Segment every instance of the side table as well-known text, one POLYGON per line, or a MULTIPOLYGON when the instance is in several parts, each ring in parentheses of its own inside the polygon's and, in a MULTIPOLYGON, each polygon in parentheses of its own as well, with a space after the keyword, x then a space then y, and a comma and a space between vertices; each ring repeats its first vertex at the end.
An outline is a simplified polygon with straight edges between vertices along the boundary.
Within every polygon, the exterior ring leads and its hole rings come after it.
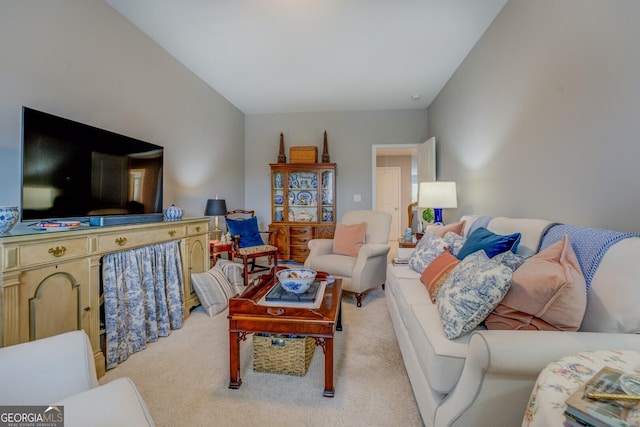
POLYGON ((227 253, 230 261, 234 260, 234 252, 232 243, 221 243, 215 239, 210 242, 210 256, 211 260, 210 264, 212 268, 216 263, 217 257, 223 253, 227 253))
POLYGON ((401 248, 415 248, 417 244, 417 243, 422 235, 418 236, 419 235, 415 235, 411 237, 416 237, 416 242, 414 243, 412 239, 410 240, 405 239, 404 237, 400 237, 398 240, 399 246, 401 248))
POLYGON ((624 371, 640 371, 640 351, 622 350, 600 350, 598 351, 586 351, 567 356, 549 364, 541 371, 534 386, 527 406, 522 425, 524 427, 539 427, 562 426, 565 419, 564 414, 566 407, 565 400, 603 367, 608 366, 624 371))

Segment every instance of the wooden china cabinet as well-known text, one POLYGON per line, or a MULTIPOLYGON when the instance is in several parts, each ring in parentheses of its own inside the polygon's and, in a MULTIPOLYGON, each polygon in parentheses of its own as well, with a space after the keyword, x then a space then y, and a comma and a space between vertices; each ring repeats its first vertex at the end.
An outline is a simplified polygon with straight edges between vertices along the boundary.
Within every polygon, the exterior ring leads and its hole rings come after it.
POLYGON ((269 226, 270 238, 270 244, 277 247, 279 259, 286 261, 304 262, 309 253, 308 244, 309 240, 316 238, 333 238, 335 228, 336 206, 335 202, 336 190, 336 163, 279 163, 270 165, 271 169, 271 200, 272 222, 269 226))

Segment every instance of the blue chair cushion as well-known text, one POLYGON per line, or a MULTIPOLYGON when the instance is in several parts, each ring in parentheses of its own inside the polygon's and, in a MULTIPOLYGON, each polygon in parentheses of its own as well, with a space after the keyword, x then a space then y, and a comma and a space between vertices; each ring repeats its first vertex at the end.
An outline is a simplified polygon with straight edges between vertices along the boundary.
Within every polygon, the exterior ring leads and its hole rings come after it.
POLYGON ((239 235, 239 248, 249 247, 262 245, 264 244, 259 231, 258 226, 257 217, 253 217, 246 219, 226 219, 226 224, 231 235, 239 235))
POLYGON ((470 234, 462 247, 456 256, 461 260, 467 256, 479 250, 483 249, 490 259, 499 254, 510 250, 514 253, 516 253, 521 237, 521 233, 515 233, 508 235, 499 235, 494 233, 483 227, 479 227, 470 234))

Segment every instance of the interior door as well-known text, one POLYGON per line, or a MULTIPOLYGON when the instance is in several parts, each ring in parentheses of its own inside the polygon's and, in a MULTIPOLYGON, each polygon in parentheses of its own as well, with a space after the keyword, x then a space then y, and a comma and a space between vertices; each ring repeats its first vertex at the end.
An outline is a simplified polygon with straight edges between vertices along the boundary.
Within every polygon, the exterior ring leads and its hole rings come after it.
POLYGON ((423 182, 436 181, 436 144, 435 137, 433 137, 417 146, 418 179, 418 183, 423 182))
POLYGON ((397 240, 401 235, 400 225, 401 223, 400 219, 401 189, 401 167, 377 167, 376 170, 376 210, 390 213, 392 217, 389 240, 397 240))

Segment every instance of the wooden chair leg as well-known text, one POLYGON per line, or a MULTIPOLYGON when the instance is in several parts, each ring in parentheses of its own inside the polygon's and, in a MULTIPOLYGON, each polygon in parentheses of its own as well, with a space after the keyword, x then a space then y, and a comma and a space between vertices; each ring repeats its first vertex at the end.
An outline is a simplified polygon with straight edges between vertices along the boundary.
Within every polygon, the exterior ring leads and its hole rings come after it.
POLYGON ((243 259, 244 267, 244 283, 245 287, 248 286, 249 282, 249 270, 248 261, 245 257, 245 259, 243 259))
POLYGON ((357 307, 361 307, 362 305, 362 300, 363 294, 361 293, 355 293, 356 303, 357 303, 357 307))

